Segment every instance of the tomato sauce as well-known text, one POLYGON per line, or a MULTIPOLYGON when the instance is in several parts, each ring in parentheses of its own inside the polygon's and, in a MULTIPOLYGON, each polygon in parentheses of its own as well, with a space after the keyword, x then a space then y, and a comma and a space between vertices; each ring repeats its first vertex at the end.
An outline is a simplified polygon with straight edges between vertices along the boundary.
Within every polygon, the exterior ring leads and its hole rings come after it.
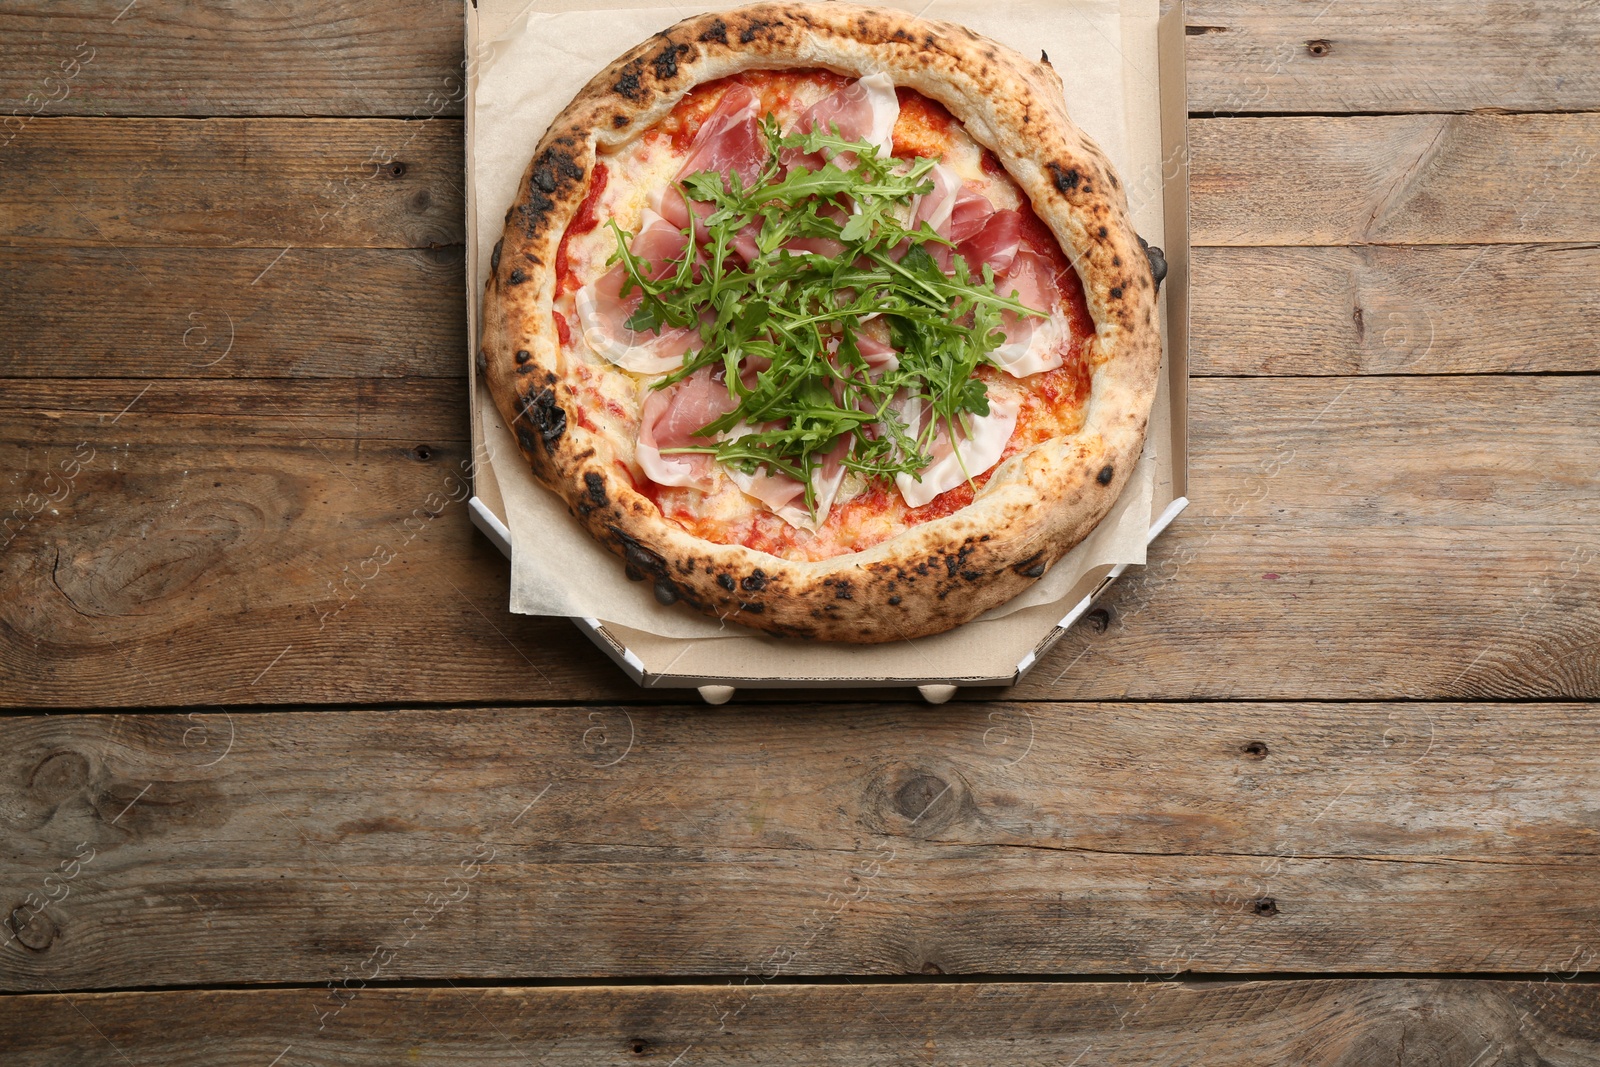
POLYGON ((757 96, 763 114, 776 113, 781 119, 796 110, 796 98, 819 99, 847 86, 853 79, 820 68, 779 71, 749 71, 705 83, 692 89, 652 131, 652 135, 667 137, 675 151, 686 152, 702 125, 715 109, 724 94, 734 85, 744 85, 757 96))
MULTIPOLYGON (((555 270, 557 278, 556 296, 579 289, 580 283, 570 268, 568 256, 568 242, 572 237, 592 232, 598 225, 597 204, 608 183, 609 172, 603 163, 596 162, 593 168, 590 187, 558 245, 555 260, 555 270)), ((569 337, 563 333, 562 344, 568 343, 569 337)))
POLYGON ((948 143, 954 118, 943 105, 911 89, 897 86, 896 93, 901 111, 892 132, 892 155, 897 158, 914 158, 922 156, 940 156, 948 143))

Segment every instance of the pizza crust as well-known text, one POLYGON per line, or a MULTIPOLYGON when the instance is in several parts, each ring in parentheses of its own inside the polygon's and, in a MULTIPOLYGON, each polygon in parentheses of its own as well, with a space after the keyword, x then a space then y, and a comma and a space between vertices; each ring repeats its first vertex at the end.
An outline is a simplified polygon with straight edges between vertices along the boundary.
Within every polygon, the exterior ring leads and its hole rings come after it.
POLYGON ((596 538, 623 558, 630 576, 653 582, 657 596, 777 635, 869 643, 931 635, 964 623, 1029 588, 1106 515, 1134 470, 1156 388, 1161 353, 1155 279, 1129 220, 1125 198, 1105 156, 1069 119, 1055 71, 957 25, 847 4, 771 3, 689 18, 630 51, 594 78, 552 124, 531 161, 492 256, 484 303, 481 370, 534 473, 596 538), (865 551, 817 561, 795 561, 698 538, 662 517, 654 503, 636 491, 624 463, 634 446, 583 426, 552 318, 556 248, 587 191, 597 149, 621 146, 661 120, 693 86, 748 70, 819 67, 854 76, 878 72, 945 105, 977 141, 994 151, 1077 268, 1097 331, 1087 350, 1093 378, 1082 431, 1045 442, 1002 462, 969 507, 911 528, 865 551))

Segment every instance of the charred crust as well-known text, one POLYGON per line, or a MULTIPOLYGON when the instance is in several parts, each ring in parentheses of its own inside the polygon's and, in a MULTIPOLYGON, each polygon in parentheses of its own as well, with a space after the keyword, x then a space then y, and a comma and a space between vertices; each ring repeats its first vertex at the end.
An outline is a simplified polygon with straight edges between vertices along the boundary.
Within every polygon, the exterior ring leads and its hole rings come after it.
POLYGON ((530 171, 526 200, 512 208, 512 214, 520 216, 524 235, 529 239, 536 238, 543 229, 559 199, 563 198, 584 178, 584 170, 578 163, 572 151, 559 140, 536 156, 530 171))
POLYGON ((1109 291, 1110 296, 1114 299, 1121 299, 1123 295, 1123 288, 1120 286, 1114 286, 1109 291))
POLYGON ((1053 161, 1046 164, 1046 168, 1050 171, 1055 189, 1064 195, 1078 188, 1082 179, 1079 171, 1075 168, 1066 167, 1053 161))
POLYGON ((888 598, 887 603, 891 606, 899 606, 901 602, 901 598, 897 595, 893 595, 888 598))
POLYGON ((701 43, 710 43, 727 44, 727 27, 724 21, 717 19, 711 26, 701 33, 698 39, 701 43))
POLYGON ((490 264, 492 273, 498 271, 504 242, 503 236, 501 239, 497 240, 492 250, 490 264))
POLYGON ((1114 467, 1110 464, 1106 464, 1098 473, 1095 480, 1102 486, 1109 485, 1113 479, 1114 475, 1114 467))
POLYGON ((607 525, 606 530, 616 538, 618 544, 622 547, 625 564, 640 574, 653 576, 659 579, 670 581, 668 567, 663 557, 614 525, 607 525))
POLYGON ((508 279, 508 284, 517 285, 523 283, 527 278, 526 273, 520 268, 514 268, 509 272, 508 279))
MULTIPOLYGON (((553 453, 558 442, 565 432, 567 424, 566 411, 557 405, 554 389, 547 387, 527 393, 523 399, 522 417, 538 434, 546 453, 553 453)), ((529 447, 525 441, 524 448, 529 447)))
POLYGON ((1047 564, 1043 552, 1039 552, 1015 564, 1012 568, 1014 572, 1023 577, 1033 579, 1039 578, 1046 572, 1047 564))
POLYGON ((738 37, 741 44, 748 44, 755 40, 757 36, 766 36, 769 40, 773 37, 772 30, 782 26, 782 21, 778 19, 770 20, 751 18, 738 37))
POLYGON ((676 602, 680 596, 680 592, 677 586, 667 578, 657 579, 653 587, 653 592, 656 600, 663 605, 670 605, 676 602))
POLYGON ((747 576, 740 581, 740 585, 746 592, 760 592, 768 585, 768 577, 760 568, 756 568, 747 576))
POLYGON ((596 472, 586 472, 584 476, 585 490, 589 499, 595 507, 605 507, 609 502, 606 491, 604 477, 596 472))
POLYGON ((948 578, 955 579, 964 568, 967 559, 974 551, 970 546, 964 545, 951 554, 946 554, 944 560, 948 573, 948 578))
POLYGON ((480 347, 475 356, 474 363, 477 374, 481 377, 487 377, 487 356, 485 351, 480 347))
POLYGON ((716 579, 719 585, 725 590, 729 592, 734 592, 738 585, 729 573, 722 573, 717 575, 716 579))
POLYGON ((1097 231, 1099 238, 1104 239, 1108 237, 1109 231, 1105 225, 1099 226, 1097 231))
POLYGON ((982 572, 973 570, 963 570, 959 576, 964 580, 970 582, 976 581, 983 576, 982 572))
POLYGON ((685 44, 677 44, 669 41, 668 45, 651 61, 657 81, 669 81, 678 74, 678 62, 679 56, 690 51, 689 46, 685 44))
POLYGON ((765 609, 765 605, 760 603, 739 601, 739 610, 744 613, 759 615, 764 613, 765 609))
POLYGON ((1143 238, 1139 236, 1138 240, 1146 255, 1150 267, 1152 279, 1158 290, 1168 273, 1168 265, 1163 251, 1160 247, 1151 245, 1143 238))
POLYGON ((614 115, 611 121, 613 128, 620 129, 628 125, 629 121, 627 116, 619 113, 614 115))
POLYGON ((532 358, 530 350, 522 349, 515 352, 515 360, 517 364, 522 365, 527 364, 532 358))
POLYGON ((640 75, 641 66, 640 61, 636 60, 624 68, 617 81, 612 87, 615 92, 632 102, 637 102, 643 95, 643 90, 640 75))

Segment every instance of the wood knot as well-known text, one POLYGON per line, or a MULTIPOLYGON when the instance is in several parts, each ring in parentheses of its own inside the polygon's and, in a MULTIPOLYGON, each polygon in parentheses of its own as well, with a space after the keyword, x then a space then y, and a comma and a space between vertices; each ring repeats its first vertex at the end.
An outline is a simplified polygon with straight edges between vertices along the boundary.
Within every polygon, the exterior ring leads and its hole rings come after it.
POLYGON ((412 455, 419 461, 426 462, 432 458, 433 453, 429 446, 423 445, 418 445, 412 451, 412 455))
POLYGON ((1271 897, 1262 897, 1252 902, 1252 910, 1256 915, 1266 917, 1275 916, 1279 911, 1275 899, 1271 897))
POLYGON ((1265 742, 1259 741, 1252 741, 1243 746, 1242 750, 1245 755, 1253 759, 1260 760, 1265 759, 1269 754, 1269 747, 1265 742))
POLYGON ((1333 50, 1331 41, 1324 39, 1314 39, 1306 42, 1306 50, 1308 54, 1314 57, 1323 57, 1329 55, 1333 50))
POLYGON ((7 923, 18 942, 30 951, 45 952, 59 936, 59 929, 55 922, 41 910, 20 904, 11 911, 7 923))
POLYGON ((402 161, 393 161, 386 166, 381 168, 383 174, 388 177, 397 179, 404 177, 408 169, 408 165, 402 161))
POLYGON ((902 815, 914 821, 920 820, 948 793, 950 785, 934 774, 918 773, 909 778, 894 794, 895 809, 902 815))
POLYGON ((28 779, 28 788, 45 800, 52 801, 60 799, 85 785, 89 781, 90 765, 86 757, 75 751, 65 750, 51 753, 39 762, 28 779))
POLYGON ((1109 628, 1110 614, 1106 608, 1097 608, 1085 615, 1085 621, 1097 634, 1104 633, 1109 628))

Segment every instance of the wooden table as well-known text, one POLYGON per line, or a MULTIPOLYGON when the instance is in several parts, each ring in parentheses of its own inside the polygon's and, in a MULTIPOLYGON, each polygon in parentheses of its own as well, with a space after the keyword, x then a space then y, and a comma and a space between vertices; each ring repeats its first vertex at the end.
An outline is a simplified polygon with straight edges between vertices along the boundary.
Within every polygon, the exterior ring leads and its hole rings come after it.
POLYGON ((460 4, 292 0, 13 0, 2 5, 0 263, 0 698, 0 910, 1 1062, 29 1064, 772 1064, 1600 1064, 1600 655, 1600 6, 1575 0, 1523 5, 1198 1, 1188 11, 1195 274, 1190 512, 1021 685, 931 708, 907 692, 748 693, 718 710, 634 687, 569 625, 506 613, 507 564, 468 524, 458 474, 466 458, 460 4))

